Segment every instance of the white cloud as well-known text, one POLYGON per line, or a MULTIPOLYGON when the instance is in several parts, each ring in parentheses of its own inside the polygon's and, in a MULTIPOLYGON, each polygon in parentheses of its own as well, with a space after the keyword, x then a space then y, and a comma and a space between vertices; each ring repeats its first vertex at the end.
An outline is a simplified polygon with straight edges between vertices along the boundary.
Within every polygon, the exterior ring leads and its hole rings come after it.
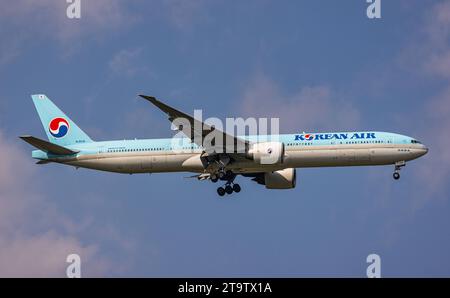
POLYGON ((147 73, 148 69, 142 65, 141 61, 142 59, 141 55, 142 51, 142 48, 135 48, 131 49, 127 49, 121 50, 114 55, 109 62, 108 66, 111 72, 116 75, 123 76, 132 77, 140 73, 147 73))
MULTIPOLYGON (((50 231, 42 234, 28 235, 21 235, 5 238, 0 236, 0 277, 64 277, 68 263, 65 263, 66 257, 70 254, 75 253, 79 254, 82 261, 82 265, 81 270, 84 275, 83 268, 84 263, 88 264, 94 262, 99 262, 96 259, 96 250, 95 246, 84 246, 74 237, 66 236, 50 231)), ((95 273, 91 271, 90 274, 102 274, 107 267, 107 264, 96 263, 95 273)))
POLYGON ((194 25, 198 22, 207 18, 207 14, 205 12, 207 1, 201 0, 191 0, 187 1, 183 0, 164 0, 164 5, 168 20, 173 25, 178 29, 183 31, 187 31, 191 30, 194 25))
POLYGON ((406 66, 414 71, 424 72, 425 75, 430 75, 440 77, 446 79, 450 79, 450 1, 446 0, 438 3, 431 7, 426 13, 421 25, 419 33, 403 52, 400 58, 406 66))
POLYGON ((18 0, 12 1, 0 0, 0 29, 0 38, 3 44, 0 48, 0 66, 12 62, 26 43, 43 38, 56 41, 63 48, 63 56, 67 56, 81 47, 86 38, 102 39, 106 36, 132 24, 137 20, 137 16, 131 17, 120 0, 81 0, 81 19, 69 19, 65 13, 69 4, 64 0, 18 0))
POLYGON ((56 41, 62 50, 62 56, 66 57, 79 50, 88 40, 103 40, 112 35, 125 30, 147 18, 154 20, 163 20, 176 29, 183 32, 190 32, 195 24, 208 17, 205 10, 208 2, 203 0, 186 1, 182 0, 167 0, 160 2, 139 2, 134 10, 127 8, 128 1, 112 0, 81 0, 81 19, 68 19, 66 12, 69 5, 65 0, 0 0, 0 38, 3 42, 0 46, 0 67, 13 61, 20 53, 26 44, 43 38, 52 41, 56 41))
POLYGON ((17 0, 2 4, 2 11, 0 14, 3 20, 13 24, 19 25, 27 30, 55 37, 62 41, 67 42, 74 38, 84 34, 90 34, 114 30, 123 25, 132 21, 127 18, 127 12, 122 6, 120 0, 109 0, 81 1, 81 19, 68 19, 66 12, 69 5, 66 1, 44 0, 35 1, 33 0, 17 0))
POLYGON ((427 34, 430 40, 435 44, 439 44, 443 45, 447 44, 448 40, 450 36, 450 1, 444 0, 431 7, 429 11, 425 25, 424 30, 427 34), (446 40, 441 38, 446 37, 446 40))
POLYGON ((0 44, 0 67, 1 67, 10 63, 14 61, 20 54, 20 45, 22 41, 20 39, 16 39, 9 42, 5 42, 0 44))
POLYGON ((448 181, 450 181, 450 153, 448 149, 450 146, 450 139, 445 135, 447 131, 450 131, 450 84, 448 88, 426 102, 417 117, 424 124, 421 128, 418 134, 424 136, 425 145, 429 147, 430 151, 417 165, 417 169, 415 175, 418 183, 421 187, 415 203, 416 207, 420 207, 431 198, 435 197, 448 199, 447 194, 442 198, 442 194, 447 192, 448 186, 448 181))
POLYGON ((418 34, 412 36, 413 40, 407 45, 406 50, 401 53, 400 57, 403 62, 410 70, 436 86, 435 82, 439 82, 442 87, 438 88, 430 95, 424 97, 423 105, 419 107, 415 117, 419 120, 416 124, 416 136, 423 136, 423 140, 430 150, 415 166, 417 168, 414 173, 417 183, 421 187, 414 195, 413 208, 418 209, 432 198, 443 198, 448 199, 448 182, 450 178, 450 154, 448 150, 450 143, 449 139, 443 135, 450 130, 450 77, 450 1, 446 0, 433 5, 425 14, 424 18, 420 24, 421 29, 418 34))
POLYGON ((37 191, 33 185, 33 181, 39 178, 31 169, 30 159, 22 153, 20 148, 6 139, 0 130, 0 150, 2 154, 0 158, 0 277, 64 277, 68 265, 65 261, 68 254, 77 253, 81 256, 84 272, 88 276, 105 274, 110 267, 110 263, 100 255, 96 244, 85 244, 77 238, 76 227, 78 225, 62 214, 50 203, 48 199, 37 191))
POLYGON ((275 82, 264 74, 259 73, 253 78, 248 86, 244 89, 241 105, 241 109, 248 117, 279 117, 281 129, 285 128, 291 131, 304 131, 309 132, 323 130, 321 131, 355 129, 359 123, 360 116, 358 111, 351 103, 341 98, 336 97, 328 86, 323 85, 299 87, 298 90, 290 94, 285 94, 275 82))

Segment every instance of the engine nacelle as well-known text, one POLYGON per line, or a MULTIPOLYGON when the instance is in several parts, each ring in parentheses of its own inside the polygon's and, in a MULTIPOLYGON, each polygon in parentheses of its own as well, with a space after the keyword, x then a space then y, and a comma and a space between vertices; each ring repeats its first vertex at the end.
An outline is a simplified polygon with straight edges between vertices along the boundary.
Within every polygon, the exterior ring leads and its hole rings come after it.
POLYGON ((257 143, 253 144, 249 151, 248 150, 247 156, 252 159, 257 163, 262 164, 277 164, 282 163, 285 153, 285 148, 283 143, 279 142, 263 142, 261 143, 257 143))
POLYGON ((296 184, 296 169, 294 168, 287 168, 282 170, 271 172, 265 173, 264 176, 264 182, 267 189, 288 189, 295 188, 296 184))

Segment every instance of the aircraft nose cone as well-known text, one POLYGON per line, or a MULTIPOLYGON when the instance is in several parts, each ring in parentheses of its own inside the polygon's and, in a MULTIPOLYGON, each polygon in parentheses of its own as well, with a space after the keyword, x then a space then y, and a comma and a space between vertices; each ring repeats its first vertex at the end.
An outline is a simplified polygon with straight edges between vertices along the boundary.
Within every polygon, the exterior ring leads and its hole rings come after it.
POLYGON ((425 146, 423 146, 423 147, 420 151, 420 155, 418 156, 422 156, 428 153, 429 149, 425 146))

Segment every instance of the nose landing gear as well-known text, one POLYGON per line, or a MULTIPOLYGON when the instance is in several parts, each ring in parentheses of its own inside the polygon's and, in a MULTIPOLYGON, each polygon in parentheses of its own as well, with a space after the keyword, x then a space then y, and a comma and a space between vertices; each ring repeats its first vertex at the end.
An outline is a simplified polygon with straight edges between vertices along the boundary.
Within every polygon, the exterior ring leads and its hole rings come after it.
POLYGON ((401 162, 396 162, 395 165, 395 170, 393 174, 393 178, 396 180, 400 179, 400 172, 401 168, 405 166, 406 164, 406 162, 404 161, 399 161, 401 162))

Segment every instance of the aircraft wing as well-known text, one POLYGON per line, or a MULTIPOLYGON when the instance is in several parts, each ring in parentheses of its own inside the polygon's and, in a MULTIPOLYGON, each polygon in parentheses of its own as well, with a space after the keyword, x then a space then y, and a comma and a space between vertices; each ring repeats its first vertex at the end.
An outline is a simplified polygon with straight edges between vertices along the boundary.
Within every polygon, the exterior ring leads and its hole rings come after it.
POLYGON ((250 142, 215 129, 209 125, 202 122, 187 114, 173 108, 156 99, 155 97, 143 95, 138 95, 141 97, 149 101, 162 111, 168 115, 168 119, 174 125, 195 144, 204 148, 204 149, 208 154, 223 153, 235 156, 240 156, 245 155, 250 145, 250 142), (224 141, 218 143, 210 141, 204 138, 212 132, 214 130, 214 134, 224 141), (188 121, 190 125, 183 125, 180 119, 184 119, 184 121, 188 121))

